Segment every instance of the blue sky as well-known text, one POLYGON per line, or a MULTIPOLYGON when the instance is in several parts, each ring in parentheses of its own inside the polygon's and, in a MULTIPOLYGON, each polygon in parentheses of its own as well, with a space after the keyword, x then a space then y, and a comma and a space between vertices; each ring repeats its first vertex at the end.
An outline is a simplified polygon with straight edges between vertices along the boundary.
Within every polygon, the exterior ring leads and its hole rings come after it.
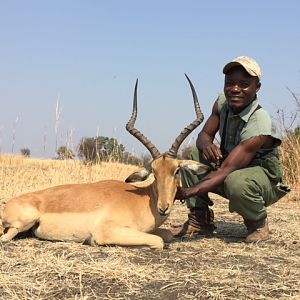
MULTIPOLYGON (((277 109, 284 109, 287 113, 295 111, 295 105, 286 85, 296 93, 300 93, 300 1, 281 1, 180 1, 174 0, 128 1, 65 1, 61 0, 41 1, 0 1, 0 150, 5 153, 20 153, 20 148, 29 148, 33 157, 54 157, 56 145, 67 145, 75 150, 81 138, 99 135, 117 138, 129 152, 148 153, 124 128, 131 114, 134 81, 139 77, 139 110, 136 125, 161 151, 168 150, 179 132, 195 118, 190 90, 183 73, 188 73, 196 88, 202 109, 207 120, 214 101, 223 88, 222 66, 237 56, 246 55, 254 57, 263 69, 262 87, 259 96, 261 104, 275 117, 277 109), (55 109, 58 98, 61 113, 58 134, 55 133, 55 109)), ((193 143, 201 127, 186 141, 193 143)))

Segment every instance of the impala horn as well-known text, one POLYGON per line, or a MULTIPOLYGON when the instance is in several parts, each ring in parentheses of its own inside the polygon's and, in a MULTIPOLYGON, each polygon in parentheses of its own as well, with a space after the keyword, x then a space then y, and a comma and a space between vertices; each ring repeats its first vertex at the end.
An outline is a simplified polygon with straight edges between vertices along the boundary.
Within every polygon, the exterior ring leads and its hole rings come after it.
POLYGON ((131 117, 126 126, 127 131, 135 137, 148 149, 151 154, 153 159, 155 159, 159 157, 160 153, 153 143, 147 138, 138 130, 134 127, 135 122, 137 117, 137 94, 138 78, 136 81, 134 92, 133 109, 131 117))
POLYGON ((174 142, 168 152, 168 156, 176 158, 177 157, 177 153, 180 146, 186 137, 197 127, 203 122, 204 118, 204 116, 200 108, 200 107, 197 95, 194 87, 191 81, 187 75, 185 74, 191 88, 194 102, 194 106, 196 114, 196 118, 193 122, 183 129, 174 142))

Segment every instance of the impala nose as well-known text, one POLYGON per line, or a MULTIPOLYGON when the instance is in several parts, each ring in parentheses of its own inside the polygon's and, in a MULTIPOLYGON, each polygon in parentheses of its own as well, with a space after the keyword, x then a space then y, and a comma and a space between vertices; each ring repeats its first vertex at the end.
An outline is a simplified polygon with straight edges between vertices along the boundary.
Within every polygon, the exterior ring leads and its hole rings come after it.
POLYGON ((167 206, 163 208, 161 207, 159 207, 158 211, 159 209, 159 214, 162 216, 168 215, 168 213, 165 213, 168 211, 169 207, 169 205, 167 205, 167 206))

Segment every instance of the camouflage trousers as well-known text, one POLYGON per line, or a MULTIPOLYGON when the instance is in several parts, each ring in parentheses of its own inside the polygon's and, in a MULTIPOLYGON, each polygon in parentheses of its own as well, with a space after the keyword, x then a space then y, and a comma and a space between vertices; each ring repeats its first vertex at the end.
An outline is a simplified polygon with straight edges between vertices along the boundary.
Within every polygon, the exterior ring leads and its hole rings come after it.
MULTIPOLYGON (((216 193, 229 200, 229 211, 238 213, 240 215, 245 219, 252 220, 259 220, 264 218, 267 216, 267 212, 266 208, 277 201, 289 192, 289 188, 278 180, 274 180, 269 176, 270 172, 264 167, 260 165, 249 166, 249 167, 237 170, 229 174, 222 185, 219 186, 216 193)), ((213 203, 207 194, 202 194, 204 195, 192 197, 186 200, 187 208, 200 207, 205 207, 213 205, 213 203)), ((186 170, 182 170, 183 187, 189 187, 199 183, 207 174, 199 176, 194 175, 186 170)), ((189 159, 200 161, 206 163, 199 152, 198 148, 194 148, 191 153, 189 159)), ((280 163, 278 166, 278 171, 280 168, 280 163)))

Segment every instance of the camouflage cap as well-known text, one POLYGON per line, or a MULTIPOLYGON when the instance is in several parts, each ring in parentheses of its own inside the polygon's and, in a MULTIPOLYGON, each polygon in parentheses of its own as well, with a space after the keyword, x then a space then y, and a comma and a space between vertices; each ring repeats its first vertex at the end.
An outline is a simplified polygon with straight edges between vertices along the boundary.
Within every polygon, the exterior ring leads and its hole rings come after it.
POLYGON ((262 72, 260 67, 256 61, 253 58, 245 56, 239 56, 224 66, 223 71, 224 74, 227 74, 230 69, 235 66, 241 65, 247 72, 249 74, 252 76, 257 76, 261 81, 262 76, 262 72))

